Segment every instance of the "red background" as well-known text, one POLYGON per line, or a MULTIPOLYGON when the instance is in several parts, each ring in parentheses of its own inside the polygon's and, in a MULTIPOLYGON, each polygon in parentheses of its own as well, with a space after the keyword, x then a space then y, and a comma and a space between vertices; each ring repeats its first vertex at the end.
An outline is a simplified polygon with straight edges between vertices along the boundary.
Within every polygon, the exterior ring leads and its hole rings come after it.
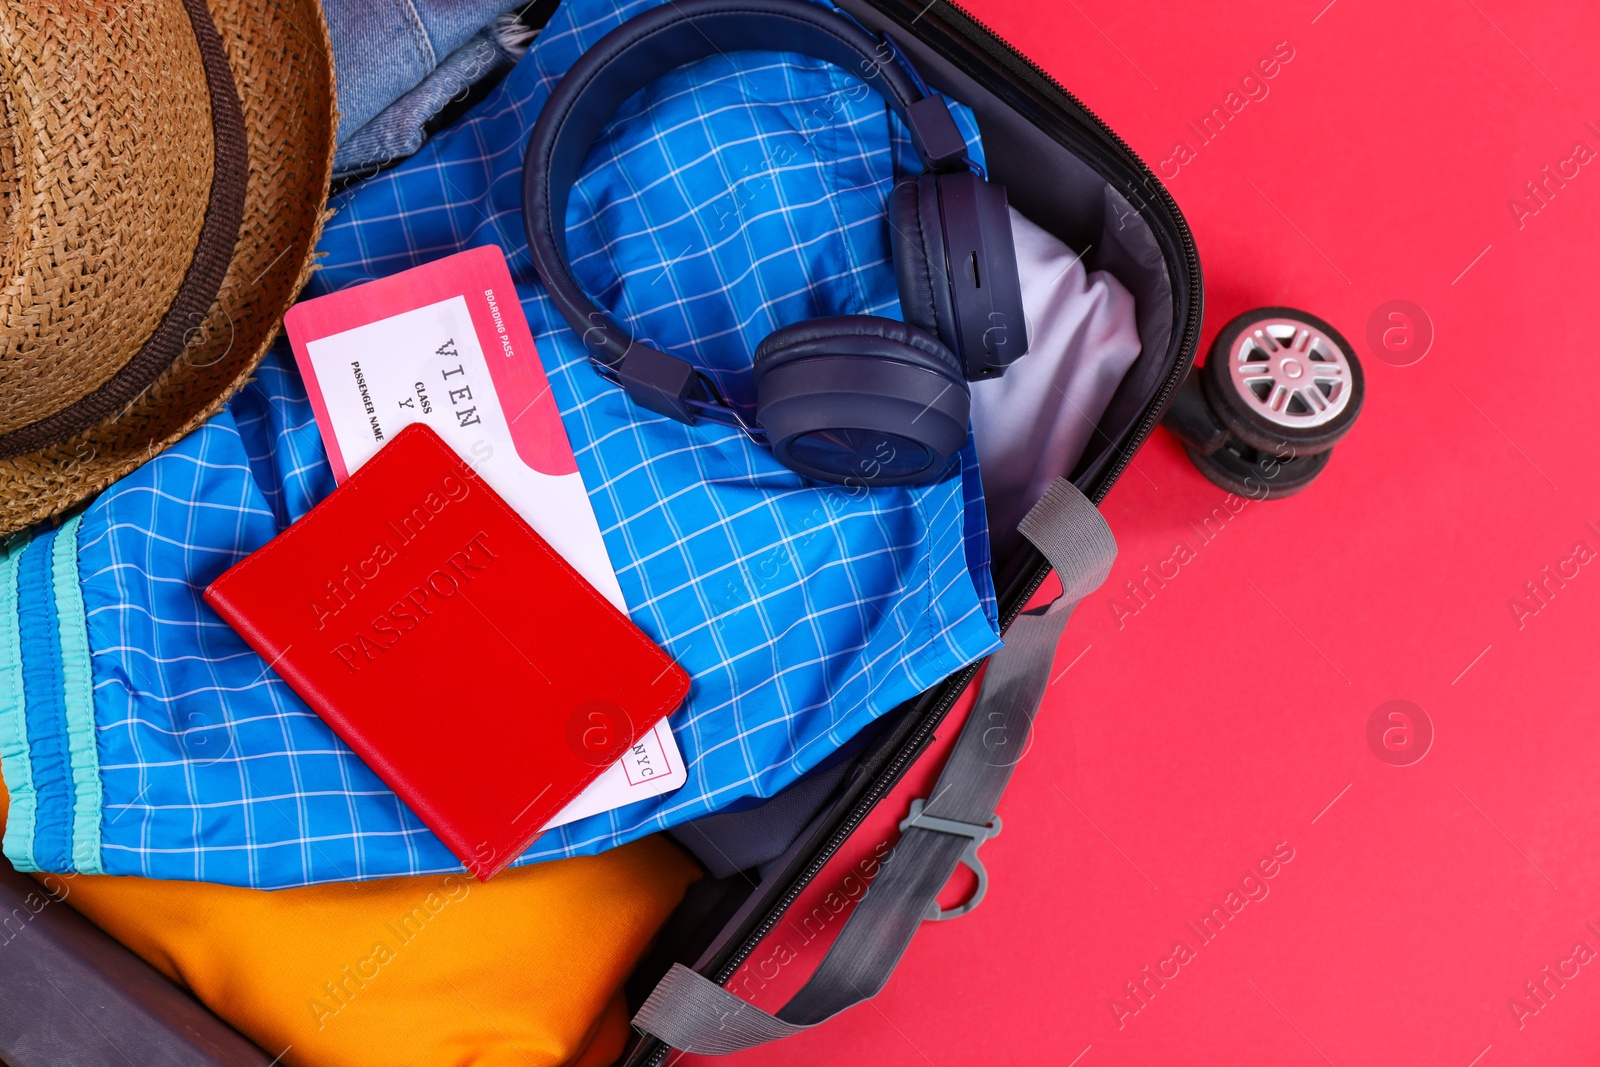
MULTIPOLYGON (((1205 543, 1194 529, 1226 496, 1196 473, 1166 430, 1158 431, 1103 506, 1122 549, 1108 586, 1081 606, 1063 641, 1034 744, 1001 805, 1005 833, 983 847, 994 885, 971 916, 924 927, 883 994, 805 1037, 719 1062, 742 1065, 866 1062, 883 1065, 1436 1064, 1452 1067, 1590 1063, 1600 1051, 1600 963, 1567 963, 1579 941, 1599 953, 1600 869, 1590 831, 1600 813, 1600 561, 1567 564, 1578 541, 1600 553, 1600 472, 1596 466, 1595 289, 1600 231, 1600 165, 1589 164, 1538 203, 1524 189, 1585 144, 1600 153, 1600 10, 1591 5, 1432 0, 1401 6, 1369 0, 1177 5, 1145 0, 965 0, 974 13, 1037 60, 1158 167, 1182 139, 1196 154, 1168 183, 1194 230, 1207 282, 1204 346, 1235 313, 1264 304, 1299 305, 1333 322, 1356 346, 1369 377, 1366 410, 1320 480, 1296 498, 1244 505, 1205 543), (1436 731, 1430 751, 1409 767, 1381 762, 1366 739, 1372 712, 1397 698, 1418 704, 1436 731), (1435 333, 1424 359, 1406 367, 1384 362, 1366 333, 1375 309, 1396 298, 1422 306, 1435 333), (1254 100, 1203 148, 1190 128, 1282 41, 1295 53, 1254 100), (1280 841, 1295 854, 1209 945, 1188 930, 1280 841), (1196 555, 1129 617, 1110 606, 1125 582, 1168 559, 1182 542, 1196 555), (1169 956, 1182 939, 1197 955, 1134 1013, 1123 985, 1169 956), (1578 572, 1538 603, 1525 590, 1549 566, 1578 572), (1548 967, 1578 971, 1539 1002, 1524 989, 1548 967)), ((820 938, 766 987, 757 1001, 774 1008, 813 966, 820 938)), ((888 838, 905 800, 874 830, 888 838)), ((817 892, 841 885, 839 864, 817 892)))

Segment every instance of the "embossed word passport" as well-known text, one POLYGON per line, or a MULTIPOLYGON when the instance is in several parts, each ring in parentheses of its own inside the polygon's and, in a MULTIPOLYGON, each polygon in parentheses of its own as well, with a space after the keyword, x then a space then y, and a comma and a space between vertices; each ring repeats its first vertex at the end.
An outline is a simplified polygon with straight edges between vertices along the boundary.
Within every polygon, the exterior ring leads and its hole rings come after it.
MULTIPOLYGON (((342 483, 406 426, 420 421, 432 427, 521 517, 620 610, 627 608, 501 248, 485 245, 294 305, 284 321, 337 480, 342 483)), ((669 726, 662 721, 551 821, 556 825, 670 792, 687 782, 687 768, 669 726)))
POLYGON ((554 815, 685 698, 687 674, 557 553, 426 425, 408 426, 305 517, 212 582, 204 597, 459 857, 478 879, 486 879, 520 855, 554 815))

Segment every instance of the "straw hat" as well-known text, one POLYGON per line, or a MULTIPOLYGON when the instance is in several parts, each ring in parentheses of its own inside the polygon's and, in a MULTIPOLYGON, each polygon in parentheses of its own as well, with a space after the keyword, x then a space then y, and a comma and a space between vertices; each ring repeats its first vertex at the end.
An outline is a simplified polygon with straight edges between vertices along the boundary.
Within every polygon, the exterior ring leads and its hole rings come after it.
POLYGON ((309 272, 328 192, 335 124, 331 51, 317 0, 45 0, 0 1, 0 534, 12 531, 69 508, 161 451, 209 417, 248 379, 309 272))

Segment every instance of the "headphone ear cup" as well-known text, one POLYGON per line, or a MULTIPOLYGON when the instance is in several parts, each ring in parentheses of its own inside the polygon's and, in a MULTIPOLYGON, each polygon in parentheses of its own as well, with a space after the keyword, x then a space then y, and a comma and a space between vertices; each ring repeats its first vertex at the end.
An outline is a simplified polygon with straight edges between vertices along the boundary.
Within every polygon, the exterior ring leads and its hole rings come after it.
POLYGON ((1011 215, 1005 188, 967 170, 926 176, 939 224, 936 234, 930 226, 930 196, 921 197, 920 208, 928 240, 941 239, 948 268, 945 274, 951 335, 944 338, 951 349, 963 359, 969 379, 997 377, 1029 348, 1011 215))
POLYGON ((949 349, 955 341, 956 331, 946 261, 945 243, 938 210, 936 178, 932 174, 898 180, 890 193, 888 216, 891 229, 891 244, 902 313, 905 321, 937 337, 949 349))
POLYGON ((783 465, 808 478, 843 484, 875 486, 924 483, 941 477, 966 441, 970 414, 970 393, 959 360, 938 340, 915 325, 872 316, 841 316, 804 321, 773 332, 757 349, 754 365, 758 421, 766 432, 772 452, 783 465))

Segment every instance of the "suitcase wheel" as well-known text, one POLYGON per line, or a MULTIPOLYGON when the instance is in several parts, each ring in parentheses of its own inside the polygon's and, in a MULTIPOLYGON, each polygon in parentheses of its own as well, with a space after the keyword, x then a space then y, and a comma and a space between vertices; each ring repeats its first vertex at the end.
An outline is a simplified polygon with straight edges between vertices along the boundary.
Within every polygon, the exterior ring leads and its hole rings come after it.
POLYGON ((1180 439, 1199 470, 1214 483, 1230 491, 1258 498, 1279 498, 1298 492, 1316 478, 1327 465, 1330 450, 1353 426, 1364 400, 1364 375, 1354 351, 1342 335, 1324 320, 1298 309, 1265 306, 1236 316, 1219 331, 1204 366, 1193 373, 1174 399, 1163 421, 1180 439))

